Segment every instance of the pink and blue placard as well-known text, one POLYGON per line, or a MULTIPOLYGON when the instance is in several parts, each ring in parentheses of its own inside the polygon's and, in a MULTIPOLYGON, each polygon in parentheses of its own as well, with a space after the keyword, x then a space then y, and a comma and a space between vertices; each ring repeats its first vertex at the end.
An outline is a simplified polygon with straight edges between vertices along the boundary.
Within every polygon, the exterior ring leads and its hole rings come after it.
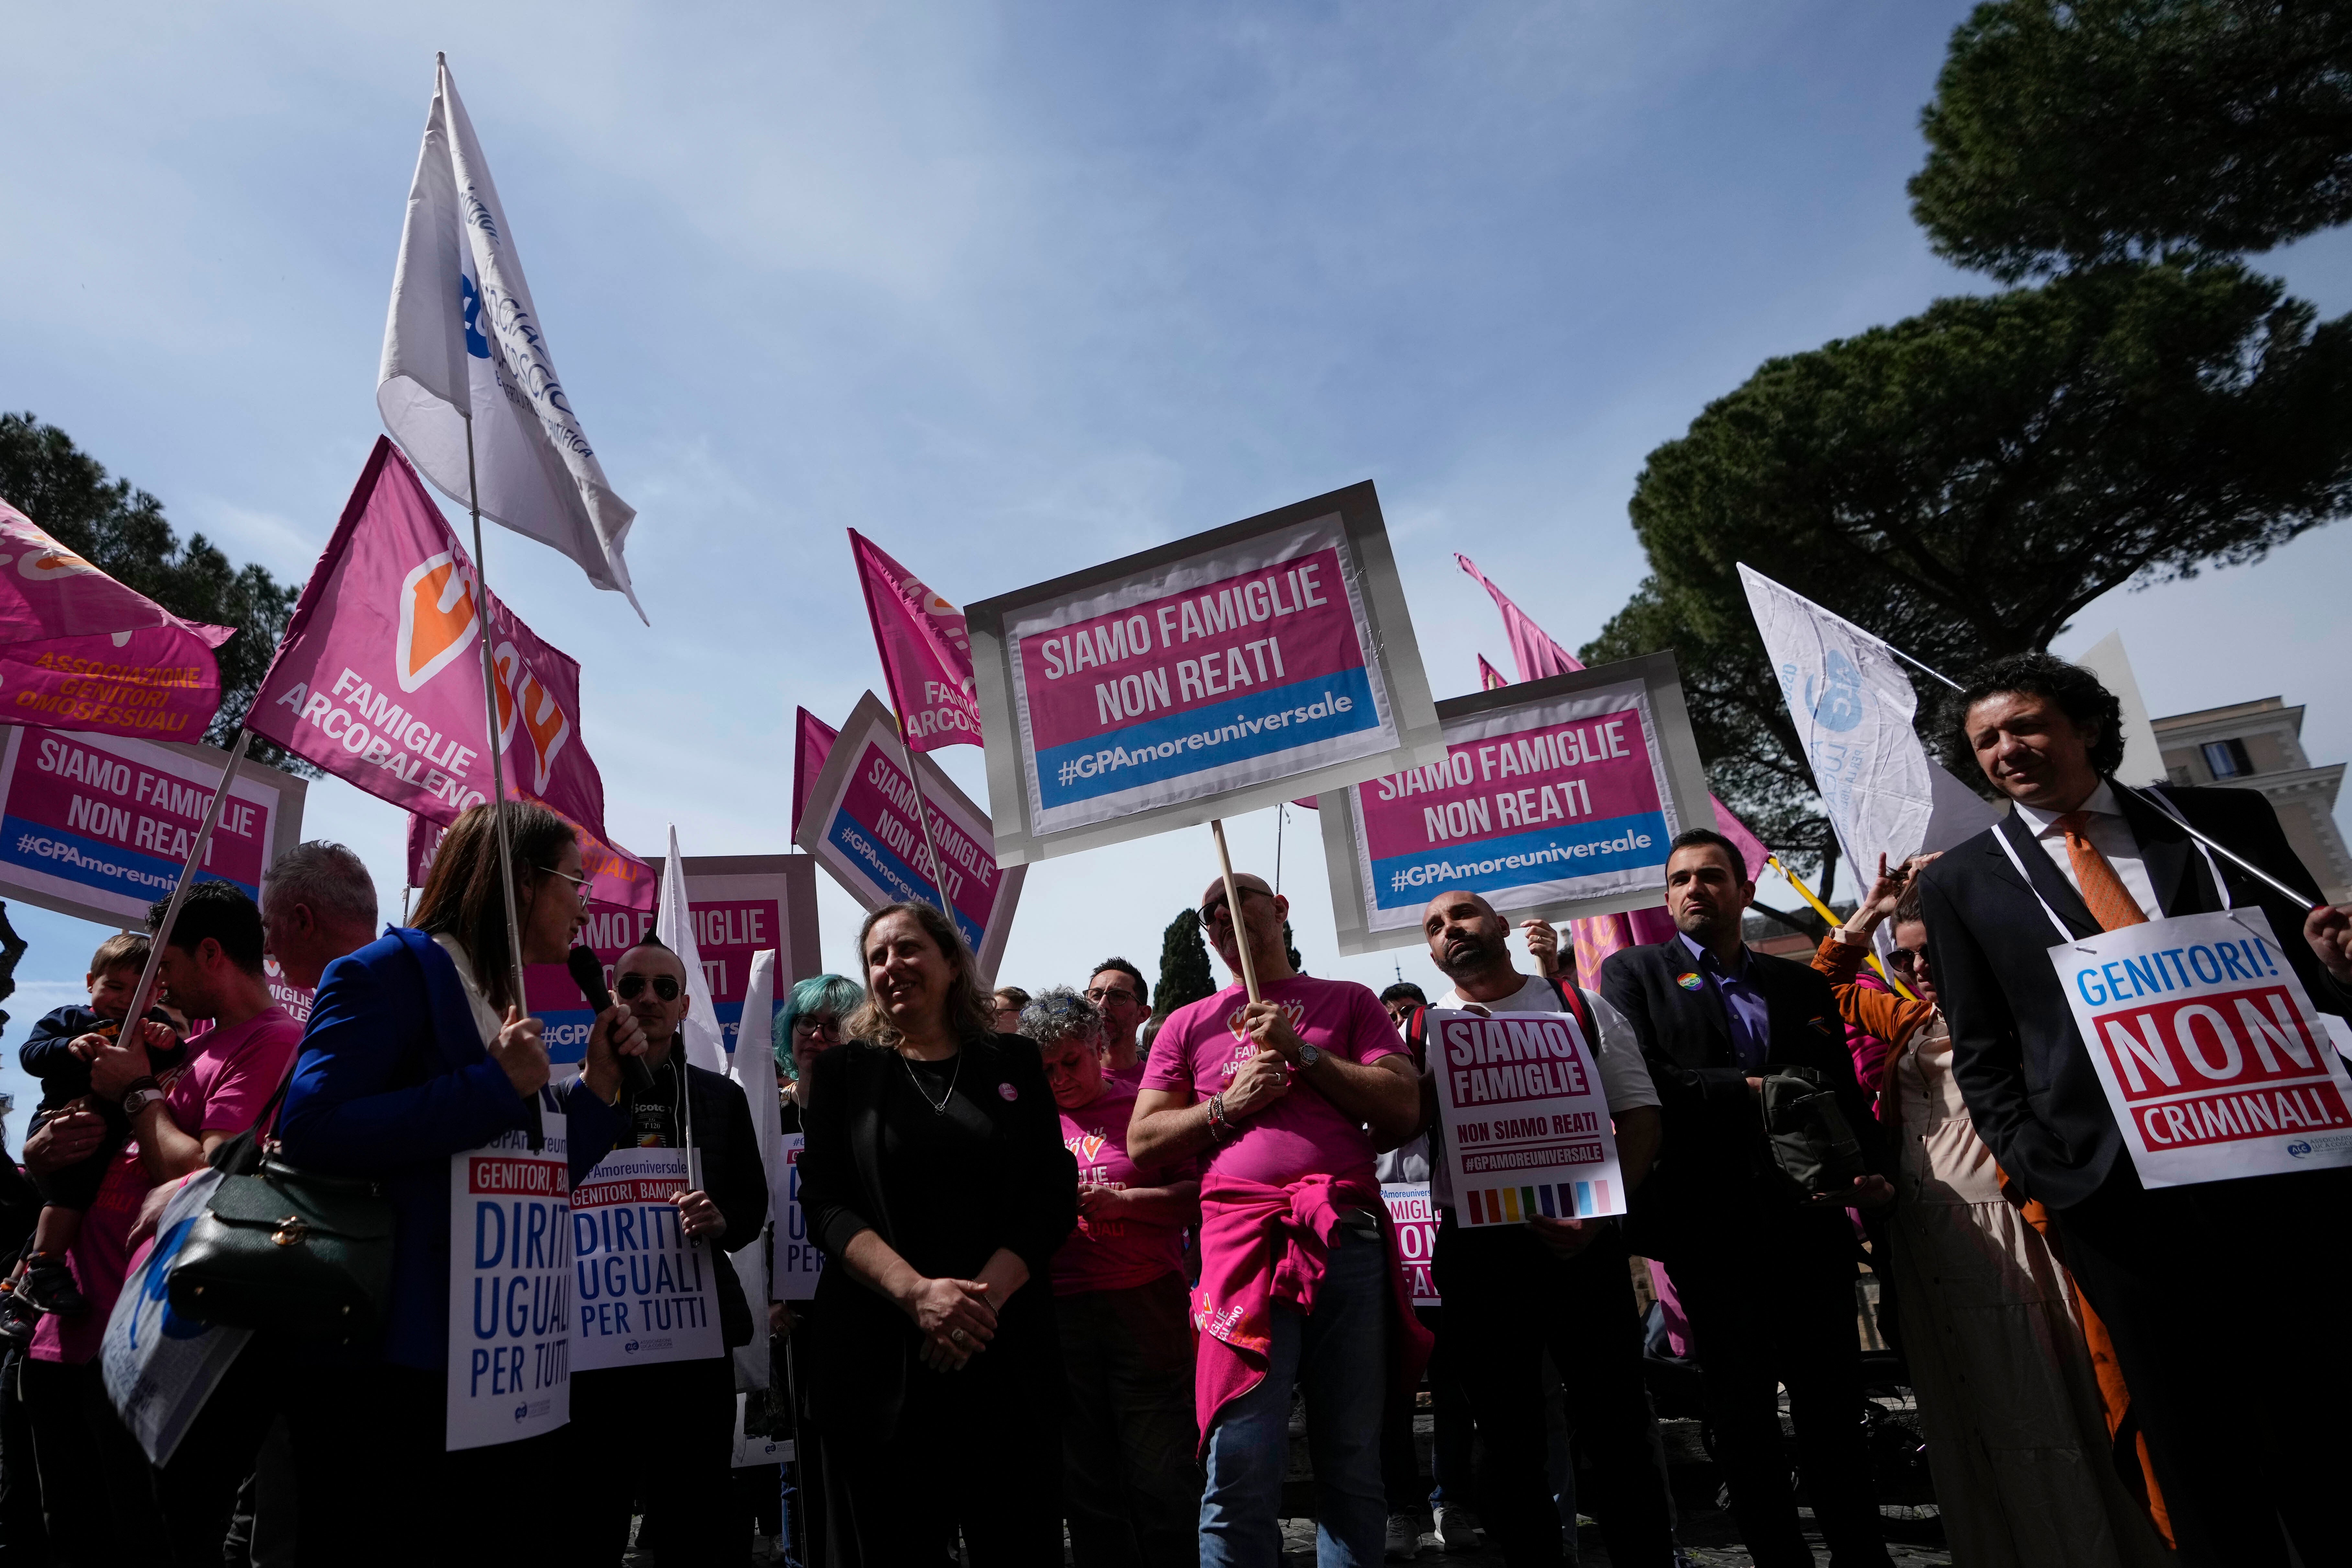
POLYGON ((969 606, 966 614, 982 708, 996 855, 1009 865, 1149 835, 1340 786, 1423 761, 1438 738, 1436 718, 1372 487, 1369 482, 969 606))
POLYGON ((1349 954, 1420 942, 1422 912, 1436 893, 1459 887, 1478 892, 1502 913, 1555 921, 1658 904, 1663 896, 1664 863, 1674 837, 1686 826, 1714 821, 1671 654, 1663 653, 1439 702, 1445 744, 1443 757, 1323 796, 1320 816, 1340 952, 1349 954))

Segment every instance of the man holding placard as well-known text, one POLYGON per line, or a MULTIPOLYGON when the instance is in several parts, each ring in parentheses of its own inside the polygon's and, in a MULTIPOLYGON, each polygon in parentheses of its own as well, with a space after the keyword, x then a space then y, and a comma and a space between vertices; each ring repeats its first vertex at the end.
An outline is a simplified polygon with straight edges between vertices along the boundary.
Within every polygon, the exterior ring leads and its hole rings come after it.
POLYGON ((1953 743, 2013 805, 2007 819, 1948 852, 1922 874, 1921 897, 1937 987, 1953 1035, 1953 1068, 1975 1123, 2018 1194, 2048 1206, 2074 1282, 2110 1330, 2131 1401, 2116 1443, 2145 1439, 2183 1563, 2285 1563, 2291 1539, 2305 1563, 2341 1560, 2336 1495, 2352 1450, 2335 1413, 2352 1401, 2352 1357, 2333 1332, 2297 1333, 2288 1373, 2265 1350, 2278 1323, 2332 1324, 2352 1290, 2341 1219, 2352 1195, 2352 1086, 2329 1037, 2352 1009, 2347 910, 2326 908, 2260 794, 2220 789, 2127 790, 2112 780, 2123 756, 2120 703, 2090 672, 2043 654, 2021 654, 1991 663, 1953 698, 1953 743))
MULTIPOLYGON (((1477 1488, 1485 1522, 1513 1564, 1561 1562, 1561 1526, 1546 1474, 1546 1424, 1539 1362, 1548 1348, 1560 1373, 1571 1421, 1602 1483, 1593 1502, 1612 1563, 1666 1565, 1673 1562, 1672 1510, 1664 1476, 1652 1460, 1652 1417, 1640 1367, 1639 1323, 1622 1234, 1612 1218, 1530 1212, 1514 1225, 1465 1226, 1439 1115, 1442 1052, 1432 1050, 1423 1094, 1431 1122, 1431 1179, 1440 1215, 1434 1270, 1447 1308, 1447 1355, 1470 1399, 1485 1445, 1477 1488)), ((1620 1183, 1628 1191, 1641 1184, 1659 1146, 1658 1099, 1631 1026, 1616 1008, 1593 994, 1515 970, 1507 947, 1508 925, 1480 895, 1453 889, 1430 900, 1422 921, 1432 960, 1454 984, 1434 1008, 1492 1015, 1567 1015, 1577 1041, 1594 1062, 1614 1132, 1620 1183)), ((1408 1038, 1419 1045, 1429 1016, 1418 1012, 1407 1020, 1408 1038)))
POLYGON ((1859 1415, 1864 1400, 1854 1297, 1858 1249, 1847 1205, 1883 1210, 1894 1198, 1878 1125, 1856 1081, 1835 999, 1825 979, 1804 965, 1748 950, 1740 924, 1755 891, 1737 846, 1714 829, 1692 828, 1675 836, 1664 869, 1673 938, 1613 952, 1602 966, 1602 996, 1631 1021, 1663 1107, 1663 1152, 1633 1209, 1630 1245, 1667 1266, 1692 1328, 1717 1448, 1742 1537, 1760 1568, 1809 1568, 1814 1560, 1801 1531, 1778 1413, 1777 1388, 1786 1384, 1804 1489, 1839 1568, 1887 1563, 1859 1415), (1812 1125, 1835 1131, 1854 1167, 1810 1186, 1787 1166, 1767 1137, 1767 1111, 1793 1089, 1814 1101, 1812 1125))
POLYGON ((1201 1279, 1192 1301, 1199 1344, 1195 1397, 1207 1476, 1200 1523, 1203 1568, 1276 1564, 1282 1552, 1277 1521, 1293 1386, 1304 1386, 1318 1498, 1318 1560, 1326 1564, 1380 1561, 1386 1519, 1378 1445, 1383 1398, 1393 1373, 1416 1381, 1429 1349, 1388 1241, 1389 1217, 1373 1169, 1376 1146, 1399 1144, 1416 1131, 1421 1113, 1414 1073, 1402 1040, 1369 987, 1296 974, 1287 962, 1282 931, 1289 905, 1257 877, 1243 873, 1208 887, 1200 910, 1203 930, 1229 969, 1241 974, 1245 940, 1259 1000, 1238 984, 1172 1013, 1154 1041, 1129 1128, 1129 1155, 1138 1166, 1166 1169, 1202 1156, 1201 1279), (1228 908, 1228 885, 1243 908, 1228 908))
POLYGON ((667 1558, 696 1563, 722 1561, 735 1522, 727 1492, 735 1415, 733 1347, 750 1342, 755 1327, 735 1271, 718 1254, 755 1243, 767 1218, 767 1187, 747 1100, 738 1084, 687 1062, 678 1026, 688 1006, 686 968, 677 953, 650 935, 616 962, 614 991, 645 1034, 650 1088, 625 1097, 623 1142, 581 1181, 572 1198, 578 1316, 572 1352, 572 1412, 584 1454, 638 1452, 627 1480, 600 1481, 576 1498, 581 1547, 593 1561, 617 1562, 626 1546, 633 1497, 645 1501, 645 1539, 667 1558))

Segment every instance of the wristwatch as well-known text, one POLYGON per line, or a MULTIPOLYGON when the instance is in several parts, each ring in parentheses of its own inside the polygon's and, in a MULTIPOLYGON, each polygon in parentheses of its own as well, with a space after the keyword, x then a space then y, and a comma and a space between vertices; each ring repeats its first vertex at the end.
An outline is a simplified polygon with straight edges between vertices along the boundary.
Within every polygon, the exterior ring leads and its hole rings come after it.
POLYGON ((1298 1055, 1298 1066, 1303 1069, 1311 1068, 1318 1063, 1324 1054, 1314 1044, 1302 1042, 1298 1055))
POLYGON ((134 1118, 148 1104, 164 1100, 167 1097, 165 1091, 150 1084, 145 1087, 136 1088, 128 1092, 121 1100, 121 1108, 126 1118, 134 1118))

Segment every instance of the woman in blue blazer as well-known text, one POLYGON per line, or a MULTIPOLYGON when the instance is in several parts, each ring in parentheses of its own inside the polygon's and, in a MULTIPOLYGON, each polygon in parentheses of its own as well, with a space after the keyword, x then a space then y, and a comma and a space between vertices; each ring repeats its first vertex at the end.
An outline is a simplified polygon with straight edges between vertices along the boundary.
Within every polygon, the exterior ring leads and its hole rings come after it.
MULTIPOLYGON (((492 809, 467 810, 446 835, 419 900, 415 929, 398 928, 325 969, 279 1124, 284 1158, 304 1170, 378 1179, 395 1207, 394 1265, 386 1330, 380 1342, 331 1363, 289 1370, 300 1480, 299 1542, 304 1563, 474 1563, 548 1547, 571 1467, 567 1433, 445 1454, 450 1157, 526 1124, 530 1099, 566 1115, 572 1180, 576 1184, 625 1131, 617 1055, 642 1053, 645 1042, 627 1009, 614 1005, 595 1023, 580 1078, 554 1091, 539 1020, 522 1015, 514 982, 492 809)), ((584 916, 589 886, 573 828, 557 814, 530 802, 509 802, 507 809, 525 963, 562 963, 584 916)))

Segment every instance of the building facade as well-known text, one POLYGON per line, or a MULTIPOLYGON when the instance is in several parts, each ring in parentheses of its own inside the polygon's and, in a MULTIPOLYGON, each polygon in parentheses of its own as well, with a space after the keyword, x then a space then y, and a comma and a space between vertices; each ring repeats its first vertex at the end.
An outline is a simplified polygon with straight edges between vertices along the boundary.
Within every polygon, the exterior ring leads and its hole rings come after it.
POLYGON ((2152 720, 2167 773, 2175 784, 2254 788, 2272 802, 2291 847, 2322 884, 2325 896, 2332 903, 2352 902, 2352 859, 2334 812, 2346 765, 2343 762, 2313 766, 2300 741, 2305 708, 2288 706, 2275 697, 2152 720))

